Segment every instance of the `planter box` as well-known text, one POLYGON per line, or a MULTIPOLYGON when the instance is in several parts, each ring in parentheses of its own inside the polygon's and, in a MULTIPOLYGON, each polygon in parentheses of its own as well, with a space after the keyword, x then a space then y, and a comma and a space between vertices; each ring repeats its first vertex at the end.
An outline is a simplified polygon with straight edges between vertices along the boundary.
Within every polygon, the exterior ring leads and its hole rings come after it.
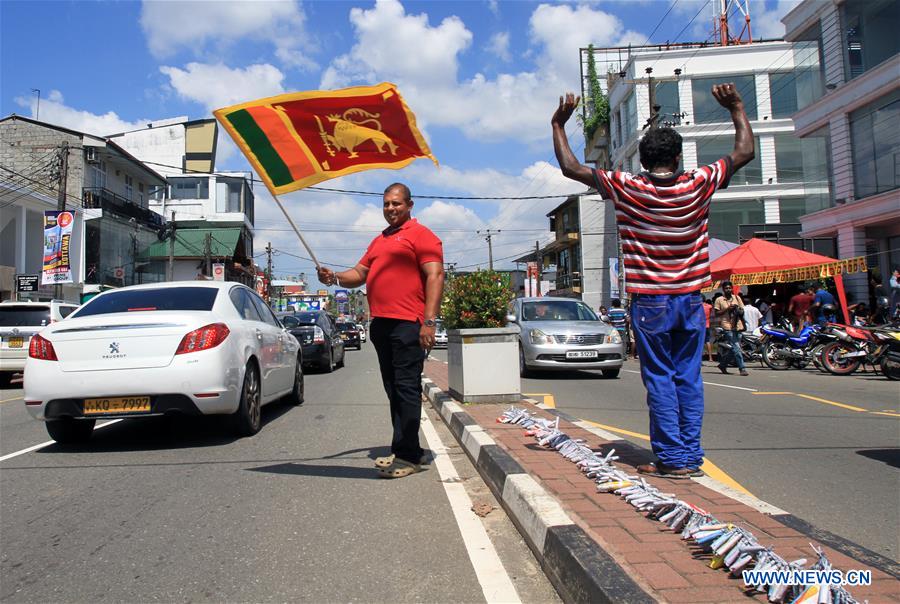
POLYGON ((519 329, 515 327, 448 330, 448 376, 450 395, 460 402, 477 403, 491 403, 514 402, 521 400, 521 391, 518 361, 518 339, 519 329))

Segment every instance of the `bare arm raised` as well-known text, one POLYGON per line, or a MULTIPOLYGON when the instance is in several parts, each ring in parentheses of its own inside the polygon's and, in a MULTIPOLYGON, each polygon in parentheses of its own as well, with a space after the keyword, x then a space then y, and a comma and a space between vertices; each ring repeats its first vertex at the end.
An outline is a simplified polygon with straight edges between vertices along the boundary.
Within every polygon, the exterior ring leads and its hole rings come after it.
POLYGON ((735 128, 735 143, 734 148, 730 155, 734 171, 742 167, 755 158, 755 147, 753 133, 746 114, 743 101, 733 83, 715 85, 712 89, 712 94, 719 104, 730 112, 735 128))
POLYGON ((579 98, 572 93, 566 93, 565 97, 560 96, 559 105, 551 120, 554 149, 558 163, 564 176, 582 183, 589 187, 595 186, 592 170, 578 161, 570 147, 565 130, 565 125, 579 103, 579 98))

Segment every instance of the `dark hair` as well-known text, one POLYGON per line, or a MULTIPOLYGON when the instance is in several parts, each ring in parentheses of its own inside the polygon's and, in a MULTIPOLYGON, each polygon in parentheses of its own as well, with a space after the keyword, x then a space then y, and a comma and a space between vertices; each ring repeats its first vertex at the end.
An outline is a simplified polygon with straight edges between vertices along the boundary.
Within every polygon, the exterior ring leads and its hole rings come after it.
POLYGON ((659 166, 670 166, 677 167, 677 158, 682 152, 682 137, 674 129, 667 127, 650 129, 643 137, 639 144, 640 161, 646 170, 650 170, 659 166))
POLYGON ((384 191, 384 194, 386 194, 393 190, 399 190, 403 194, 405 201, 411 201, 411 192, 409 187, 402 183, 396 182, 387 186, 384 191))
POLYGON ((733 284, 732 281, 728 280, 726 280, 721 283, 721 287, 724 289, 725 286, 732 286, 733 288, 733 284))
POLYGON ((621 300, 617 298, 615 298, 611 300, 611 306, 615 308, 621 307, 621 300))

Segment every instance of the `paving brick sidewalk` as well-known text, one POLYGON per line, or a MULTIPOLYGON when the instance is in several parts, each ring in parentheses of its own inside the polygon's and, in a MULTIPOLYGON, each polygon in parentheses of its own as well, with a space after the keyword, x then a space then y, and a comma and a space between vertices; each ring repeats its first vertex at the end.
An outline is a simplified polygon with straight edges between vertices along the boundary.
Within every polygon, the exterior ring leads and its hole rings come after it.
MULTIPOLYGON (((604 550, 654 599, 671 602, 729 602, 766 601, 764 594, 748 595, 741 580, 732 578, 726 570, 714 570, 707 567, 711 556, 688 542, 659 522, 645 517, 619 496, 597 492, 595 483, 556 451, 542 448, 518 426, 495 423, 496 419, 509 405, 466 405, 463 410, 556 499, 573 520, 604 550)), ((739 524, 751 531, 762 545, 772 546, 776 553, 790 561, 800 558, 815 559, 810 543, 823 547, 836 570, 871 569, 873 585, 847 588, 859 602, 900 602, 900 580, 819 542, 746 504, 690 480, 651 478, 651 482, 664 491, 708 511, 721 521, 739 524)), ((561 419, 559 428, 573 438, 584 439, 592 449, 605 451, 614 447, 621 460, 615 462, 628 471, 650 459, 650 452, 623 440, 606 440, 594 433, 561 419)), ((447 391, 447 364, 428 360, 424 374, 443 391, 447 391)), ((516 405, 545 417, 554 415, 523 400, 516 405)))

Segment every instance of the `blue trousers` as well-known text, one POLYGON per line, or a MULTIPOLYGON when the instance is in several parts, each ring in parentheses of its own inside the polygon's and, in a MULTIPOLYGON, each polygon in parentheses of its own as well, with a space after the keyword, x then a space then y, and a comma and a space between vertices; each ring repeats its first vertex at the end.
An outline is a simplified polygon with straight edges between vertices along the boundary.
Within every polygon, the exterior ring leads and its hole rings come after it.
POLYGON ((650 420, 650 435, 652 449, 661 463, 674 468, 698 467, 702 464, 704 453, 700 444, 704 404, 704 390, 700 372, 705 334, 705 315, 700 294, 677 294, 673 295, 640 295, 632 306, 632 321, 641 367, 641 376, 646 389, 650 420))
POLYGON ((732 346, 731 351, 723 359, 719 359, 719 367, 727 367, 732 357, 740 371, 745 369, 745 367, 740 346, 740 342, 741 334, 736 330, 725 330, 723 333, 724 337, 732 346))

